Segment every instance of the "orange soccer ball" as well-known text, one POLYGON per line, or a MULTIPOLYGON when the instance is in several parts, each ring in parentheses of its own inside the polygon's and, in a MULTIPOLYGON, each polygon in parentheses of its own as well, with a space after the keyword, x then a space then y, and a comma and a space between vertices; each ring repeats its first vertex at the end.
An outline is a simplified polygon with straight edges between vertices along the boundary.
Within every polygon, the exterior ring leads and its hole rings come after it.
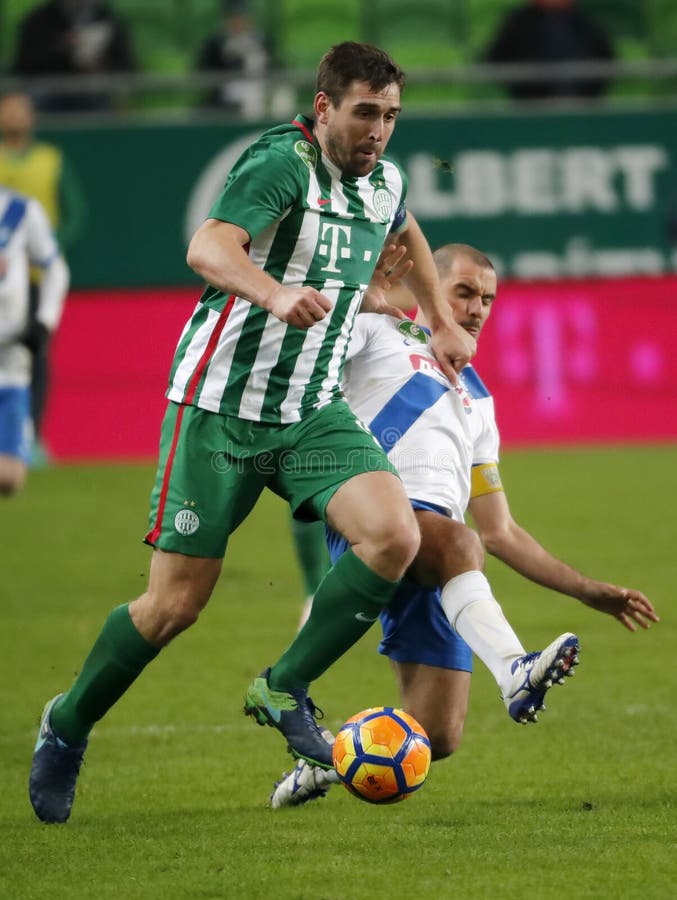
POLYGON ((365 710, 351 717, 338 731, 333 750, 333 763, 338 776, 349 791, 359 798, 371 803, 393 803, 405 799, 422 786, 428 774, 431 760, 430 742, 424 730, 413 717, 401 710, 390 707, 378 707, 365 710))

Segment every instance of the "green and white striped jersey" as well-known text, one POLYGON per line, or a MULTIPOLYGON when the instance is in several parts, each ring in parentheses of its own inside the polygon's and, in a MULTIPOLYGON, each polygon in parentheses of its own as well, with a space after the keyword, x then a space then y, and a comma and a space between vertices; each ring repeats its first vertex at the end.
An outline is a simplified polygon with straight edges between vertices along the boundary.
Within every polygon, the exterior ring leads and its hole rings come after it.
POLYGON ((360 178, 346 176, 323 154, 312 134, 312 121, 300 115, 293 122, 267 131, 245 151, 231 171, 223 191, 210 212, 211 217, 240 226, 250 234, 249 259, 281 283, 294 286, 311 285, 333 301, 333 309, 309 330, 296 329, 242 298, 207 287, 180 338, 170 376, 168 399, 239 418, 281 424, 293 423, 340 395, 340 384, 348 340, 364 292, 390 229, 402 222, 406 184, 405 173, 393 162, 382 158, 371 174, 360 178))

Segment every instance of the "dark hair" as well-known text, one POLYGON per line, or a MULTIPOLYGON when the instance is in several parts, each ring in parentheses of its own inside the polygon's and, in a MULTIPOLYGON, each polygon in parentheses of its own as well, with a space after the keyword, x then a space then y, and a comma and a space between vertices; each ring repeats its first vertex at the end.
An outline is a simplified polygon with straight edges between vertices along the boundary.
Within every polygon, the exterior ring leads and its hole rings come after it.
POLYGON ((317 75, 316 91, 326 93, 334 106, 338 106, 354 81, 367 82, 372 90, 378 91, 395 82, 401 91, 404 87, 406 75, 403 71, 384 50, 370 44, 348 41, 334 46, 325 54, 320 62, 317 75))

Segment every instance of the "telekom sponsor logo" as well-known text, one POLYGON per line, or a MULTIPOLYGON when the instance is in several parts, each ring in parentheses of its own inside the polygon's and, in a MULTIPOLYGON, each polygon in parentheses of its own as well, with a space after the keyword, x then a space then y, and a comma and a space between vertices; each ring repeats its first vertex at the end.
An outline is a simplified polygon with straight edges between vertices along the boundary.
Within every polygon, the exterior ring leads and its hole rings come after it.
POLYGON ((553 298, 546 297, 536 305, 518 296, 510 299, 499 309, 489 330, 493 327, 500 354, 500 383, 520 385, 532 384, 534 404, 546 418, 556 418, 570 411, 579 387, 593 384, 599 374, 600 360, 599 318, 594 303, 581 294, 574 293, 553 298))
POLYGON ((477 358, 473 361, 494 396, 502 435, 506 443, 558 443, 667 440, 677 438, 677 357, 672 350, 672 337, 677 331, 677 278, 673 277, 612 279, 569 283, 509 283, 500 287, 494 312, 481 337, 477 358))

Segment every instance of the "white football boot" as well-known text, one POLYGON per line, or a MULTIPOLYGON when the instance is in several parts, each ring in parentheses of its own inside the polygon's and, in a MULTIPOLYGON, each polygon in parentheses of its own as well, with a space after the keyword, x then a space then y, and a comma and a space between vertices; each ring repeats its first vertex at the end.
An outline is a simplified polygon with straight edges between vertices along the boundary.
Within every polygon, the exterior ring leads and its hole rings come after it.
POLYGON ((339 782, 338 776, 334 770, 323 770, 310 764, 304 760, 299 760, 290 773, 284 773, 282 779, 276 783, 270 798, 270 804, 273 809, 301 805, 313 800, 326 796, 331 785, 339 782))
POLYGON ((564 684, 564 677, 574 676, 573 667, 578 664, 579 641, 575 634, 566 633, 561 635, 542 651, 527 654, 514 660, 511 667, 512 679, 508 689, 503 695, 503 700, 510 715, 516 722, 524 724, 537 721, 537 713, 545 708, 543 701, 546 693, 554 684, 564 684))

